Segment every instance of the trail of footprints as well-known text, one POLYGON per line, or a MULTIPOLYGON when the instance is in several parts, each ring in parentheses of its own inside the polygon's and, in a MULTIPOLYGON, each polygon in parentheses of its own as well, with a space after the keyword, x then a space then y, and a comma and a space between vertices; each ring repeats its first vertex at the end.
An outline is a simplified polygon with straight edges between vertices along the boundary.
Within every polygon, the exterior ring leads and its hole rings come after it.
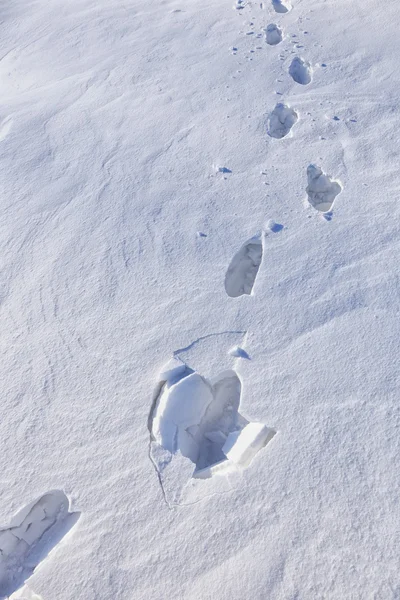
MULTIPOLYGON (((341 184, 323 172, 322 168, 311 163, 306 171, 307 181, 306 191, 308 205, 324 215, 326 219, 330 221, 332 208, 336 198, 342 190, 341 184)), ((252 253, 247 251, 246 248, 253 249, 254 241, 249 246, 248 241, 233 259, 226 275, 225 288, 229 296, 237 297, 243 294, 251 294, 259 266, 258 259, 252 260, 252 253), (242 277, 245 271, 246 276, 242 277)), ((266 130, 269 137, 278 140, 294 135, 292 131, 299 119, 299 113, 287 102, 278 102, 266 117, 266 130)), ((287 73, 295 83, 301 86, 307 86, 313 82, 313 68, 309 61, 298 55, 293 57, 287 69, 287 73)), ((285 38, 282 26, 276 23, 270 23, 263 30, 267 46, 278 46, 285 38)), ((276 16, 280 15, 283 19, 294 8, 289 0, 269 0, 270 7, 276 16)), ((248 4, 244 0, 237 0, 235 8, 240 10, 240 16, 248 4)), ((298 42, 296 34, 292 34, 290 40, 298 48, 304 47, 298 42)), ((254 28, 254 16, 250 24, 254 28)), ((265 4, 261 3, 260 8, 265 8, 265 4)), ((234 48, 236 55, 239 48, 234 48)), ((246 33, 254 33, 254 30, 246 33)), ((309 34, 305 30, 303 34, 309 34)), ((248 6, 253 7, 249 2, 248 6)))
MULTIPOLYGON (((154 395, 148 423, 150 438, 149 454, 157 473, 167 505, 180 504, 182 490, 193 481, 209 480, 248 467, 255 456, 274 436, 275 430, 261 423, 249 422, 240 412, 241 382, 235 370, 225 371, 212 379, 207 379, 186 364, 175 357, 160 374, 154 395)), ((263 232, 247 240, 235 253, 226 271, 224 285, 227 296, 234 299, 253 295, 257 277, 263 261, 265 237, 271 233, 280 231, 283 227, 271 221, 263 232)), ((340 183, 334 180, 317 165, 310 164, 307 169, 307 183, 306 192, 309 205, 321 214, 328 215, 338 194, 343 190, 340 183)), ((287 103, 280 102, 272 109, 267 118, 267 134, 276 140, 281 140, 292 135, 292 130, 300 118, 297 111, 287 103)), ((313 71, 311 64, 302 56, 294 56, 288 68, 288 74, 297 85, 306 86, 312 83, 313 71)), ((267 46, 276 46, 284 40, 283 28, 275 23, 271 23, 263 30, 267 46)), ((276 14, 284 15, 294 8, 288 0, 269 0, 271 7, 276 14)), ((243 348, 239 354, 236 348, 230 355, 239 359, 251 359, 243 348)), ((247 5, 245 0, 236 0, 234 7, 241 14, 247 5)), ((254 36, 254 29, 245 33, 254 36)), ((233 47, 233 55, 239 50, 233 47)), ((302 46, 295 41, 297 48, 302 46)))
MULTIPOLYGON (((255 456, 275 435, 275 430, 257 422, 251 422, 239 413, 242 383, 234 370, 225 371, 211 379, 207 379, 175 357, 162 371, 154 393, 148 423, 150 438, 150 457, 156 469, 167 504, 172 505, 183 487, 193 480, 206 480, 248 467, 255 456), (181 473, 173 467, 177 460, 181 466, 181 473)), ((23 598, 38 599, 24 584, 39 564, 76 523, 80 515, 69 511, 69 500, 62 490, 54 490, 45 494, 27 506, 16 515, 8 527, 0 528, 0 600, 7 598, 23 586, 23 598)), ((225 275, 225 292, 233 299, 252 294, 264 253, 264 232, 247 240, 232 258, 225 275)), ((336 197, 342 190, 342 186, 318 166, 311 163, 307 169, 307 200, 318 213, 329 214, 336 197)), ((267 120, 267 132, 270 137, 281 140, 290 134, 299 117, 297 112, 286 103, 278 103, 270 113, 267 120)), ((312 82, 312 67, 303 57, 295 56, 289 66, 288 73, 296 84, 305 86, 312 82)), ((283 31, 276 23, 270 23, 264 31, 266 43, 272 47, 283 41, 283 31)), ((289 0, 269 0, 275 13, 283 15, 293 9, 289 0)), ((6 136, 11 126, 9 122, 3 122, 0 131, 0 140, 6 136)), ((235 9, 242 12, 246 5, 245 0, 237 0, 235 9)), ((270 221, 269 232, 279 232, 282 227, 270 221)), ((250 359, 242 349, 231 356, 250 359)))

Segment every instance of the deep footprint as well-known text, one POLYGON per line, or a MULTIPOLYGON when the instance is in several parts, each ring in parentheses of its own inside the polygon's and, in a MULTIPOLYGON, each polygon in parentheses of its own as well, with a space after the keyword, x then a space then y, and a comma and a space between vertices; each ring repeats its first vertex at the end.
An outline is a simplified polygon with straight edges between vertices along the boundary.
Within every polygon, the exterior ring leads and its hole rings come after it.
POLYGON ((0 530, 0 599, 4 599, 22 586, 38 565, 76 522, 79 517, 79 513, 69 513, 69 500, 62 491, 56 490, 48 493, 23 509, 14 517, 10 526, 0 530))
POLYGON ((293 109, 286 105, 279 102, 268 117, 267 131, 270 136, 277 139, 281 139, 289 134, 293 126, 298 121, 298 115, 293 109))
POLYGON ((241 381, 234 370, 225 371, 209 381, 175 358, 164 369, 160 377, 149 418, 150 444, 150 456, 158 474, 167 502, 180 494, 181 490, 191 478, 203 480, 238 469, 247 467, 260 449, 264 447, 276 432, 261 423, 251 423, 239 413, 241 390, 241 381))
POLYGON ((255 282, 262 259, 263 253, 263 248, 261 236, 257 235, 247 241, 236 254, 233 258, 227 270, 225 278, 225 288, 227 295, 233 298, 239 297, 245 294, 250 295, 254 286, 255 282))
POLYGON ((307 169, 308 185, 306 189, 309 203, 317 210, 321 212, 326 213, 330 211, 336 197, 342 190, 342 186, 336 181, 332 180, 330 176, 325 174, 320 167, 310 164, 307 169))
POLYGON ((264 31, 265 31, 266 40, 267 44, 271 45, 275 45, 279 44, 282 40, 282 30, 275 24, 269 24, 264 31))
POLYGON ((287 0, 272 0, 272 5, 276 13, 285 13, 289 12, 292 8, 291 3, 287 0))
POLYGON ((295 57, 292 61, 289 69, 289 73, 294 81, 302 85, 308 85, 312 80, 312 69, 310 63, 299 57, 295 57))

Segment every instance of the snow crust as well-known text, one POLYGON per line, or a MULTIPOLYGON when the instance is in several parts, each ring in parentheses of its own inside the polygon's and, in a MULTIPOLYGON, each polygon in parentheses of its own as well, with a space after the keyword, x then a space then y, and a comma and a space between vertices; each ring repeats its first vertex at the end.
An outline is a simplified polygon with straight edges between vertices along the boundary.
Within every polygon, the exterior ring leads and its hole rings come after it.
MULTIPOLYGON (((398 2, 290 1, 291 11, 278 10, 284 2, 138 0, 8 0, 1 7, 0 66, 0 160, 1 462, 0 529, 8 531, 19 512, 55 489, 67 497, 69 514, 82 513, 65 535, 62 527, 45 531, 42 551, 32 559, 21 538, 22 561, 7 550, 0 564, 22 569, 18 584, 45 600, 151 600, 262 599, 394 600, 399 597, 400 514, 399 313, 399 68, 398 2), (193 477, 195 464, 181 453, 172 454, 150 440, 149 421, 160 371, 172 355, 172 377, 192 377, 191 370, 209 383, 216 374, 234 370, 241 382, 239 413, 250 423, 262 423, 278 432, 245 468, 216 473, 193 477), (262 240, 262 259, 253 282, 254 261, 240 255, 230 280, 237 296, 226 293, 227 270, 243 246, 267 223, 273 223, 262 240), (279 140, 268 135, 266 120, 278 102, 291 107, 299 117, 289 134, 279 140), (272 22, 285 33, 279 45, 267 45, 264 30, 272 22), (306 175, 313 164, 329 179, 320 191, 306 175), (158 449, 157 462, 166 461, 162 488, 150 453, 158 449), (295 56, 305 61, 298 72, 304 84, 296 82, 289 70, 295 56), (310 202, 328 191, 328 206, 310 202), (331 205, 330 183, 342 186, 331 205), (250 358, 229 350, 241 347, 250 358), (183 504, 175 491, 185 488, 183 504)), ((210 443, 222 444, 221 436, 212 430, 210 443)))
MULTIPOLYGON (((209 381, 188 367, 183 372, 175 367, 176 359, 161 371, 149 419, 150 443, 150 455, 156 470, 167 505, 186 503, 181 497, 187 484, 185 480, 189 468, 188 463, 184 464, 183 457, 193 462, 192 477, 199 479, 207 479, 217 475, 225 475, 237 467, 248 467, 258 451, 269 442, 277 432, 259 423, 250 423, 239 412, 241 389, 241 382, 234 370, 225 371, 209 381), (164 472, 168 469, 167 478, 174 474, 178 483, 172 491, 164 472), (182 469, 184 476, 180 477, 178 471, 182 469)), ((198 486, 200 495, 203 490, 198 486)))

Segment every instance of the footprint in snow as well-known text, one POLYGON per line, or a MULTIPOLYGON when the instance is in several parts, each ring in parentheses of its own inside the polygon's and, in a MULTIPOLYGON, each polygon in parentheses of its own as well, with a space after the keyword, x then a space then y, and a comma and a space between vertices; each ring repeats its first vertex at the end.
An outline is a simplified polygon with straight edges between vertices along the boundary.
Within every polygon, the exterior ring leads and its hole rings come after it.
POLYGON ((292 61, 289 68, 289 73, 294 81, 302 85, 308 85, 312 80, 312 71, 310 63, 299 57, 295 57, 292 61))
POLYGON ((268 117, 267 131, 270 136, 277 139, 281 139, 289 134, 293 126, 298 121, 298 115, 293 109, 286 105, 281 103, 278 103, 268 117))
POLYGON ((0 600, 4 599, 20 588, 40 563, 76 522, 79 517, 79 513, 69 513, 69 500, 62 491, 56 490, 47 493, 20 511, 13 519, 9 527, 0 529, 0 600))
POLYGON ((307 169, 308 185, 306 189, 309 203, 317 210, 323 213, 329 213, 336 197, 342 190, 342 186, 337 181, 332 180, 330 176, 325 174, 320 167, 310 164, 307 169))
POLYGON ((194 371, 178 359, 174 357, 161 372, 149 417, 150 445, 150 456, 158 474, 167 503, 178 503, 183 489, 191 479, 203 480, 212 478, 215 474, 226 474, 248 467, 254 457, 274 436, 275 431, 260 423, 250 422, 239 413, 241 390, 241 382, 235 371, 228 370, 209 380, 194 371))
POLYGON ((267 44, 271 45, 275 45, 279 44, 282 40, 282 31, 277 25, 272 23, 268 25, 264 31, 265 32, 266 40, 267 44))
POLYGON ((289 0, 272 0, 272 6, 277 13, 285 13, 289 12, 292 8, 291 4, 290 4, 289 0))
POLYGON ((227 270, 225 278, 225 289, 228 296, 235 298, 245 294, 250 295, 254 286, 255 282, 262 259, 263 251, 262 237, 259 235, 253 237, 245 243, 235 255, 232 260, 227 270))

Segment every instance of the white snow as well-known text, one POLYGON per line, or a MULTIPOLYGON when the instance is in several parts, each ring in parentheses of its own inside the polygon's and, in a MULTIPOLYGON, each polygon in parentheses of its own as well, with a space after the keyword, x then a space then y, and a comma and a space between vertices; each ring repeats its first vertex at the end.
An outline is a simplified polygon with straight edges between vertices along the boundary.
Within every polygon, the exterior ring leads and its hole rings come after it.
POLYGON ((315 600, 394 600, 399 597, 400 512, 399 507, 399 226, 399 3, 334 0, 249 1, 107 0, 10 0, 2 3, 0 47, 0 210, 1 396, 0 597, 37 595, 44 600, 207 600, 315 600), (267 120, 278 103, 291 108, 299 118, 283 138, 270 137, 267 120), (240 428, 224 428, 217 414, 206 420, 207 409, 232 405, 240 428), (277 45, 267 44, 264 31, 271 22, 285 34, 277 45), (156 433, 174 452, 151 439, 151 424, 156 401, 160 402, 156 433), (264 448, 250 423, 277 432, 264 448), (233 448, 240 465, 226 457, 228 437, 240 430, 233 448))

